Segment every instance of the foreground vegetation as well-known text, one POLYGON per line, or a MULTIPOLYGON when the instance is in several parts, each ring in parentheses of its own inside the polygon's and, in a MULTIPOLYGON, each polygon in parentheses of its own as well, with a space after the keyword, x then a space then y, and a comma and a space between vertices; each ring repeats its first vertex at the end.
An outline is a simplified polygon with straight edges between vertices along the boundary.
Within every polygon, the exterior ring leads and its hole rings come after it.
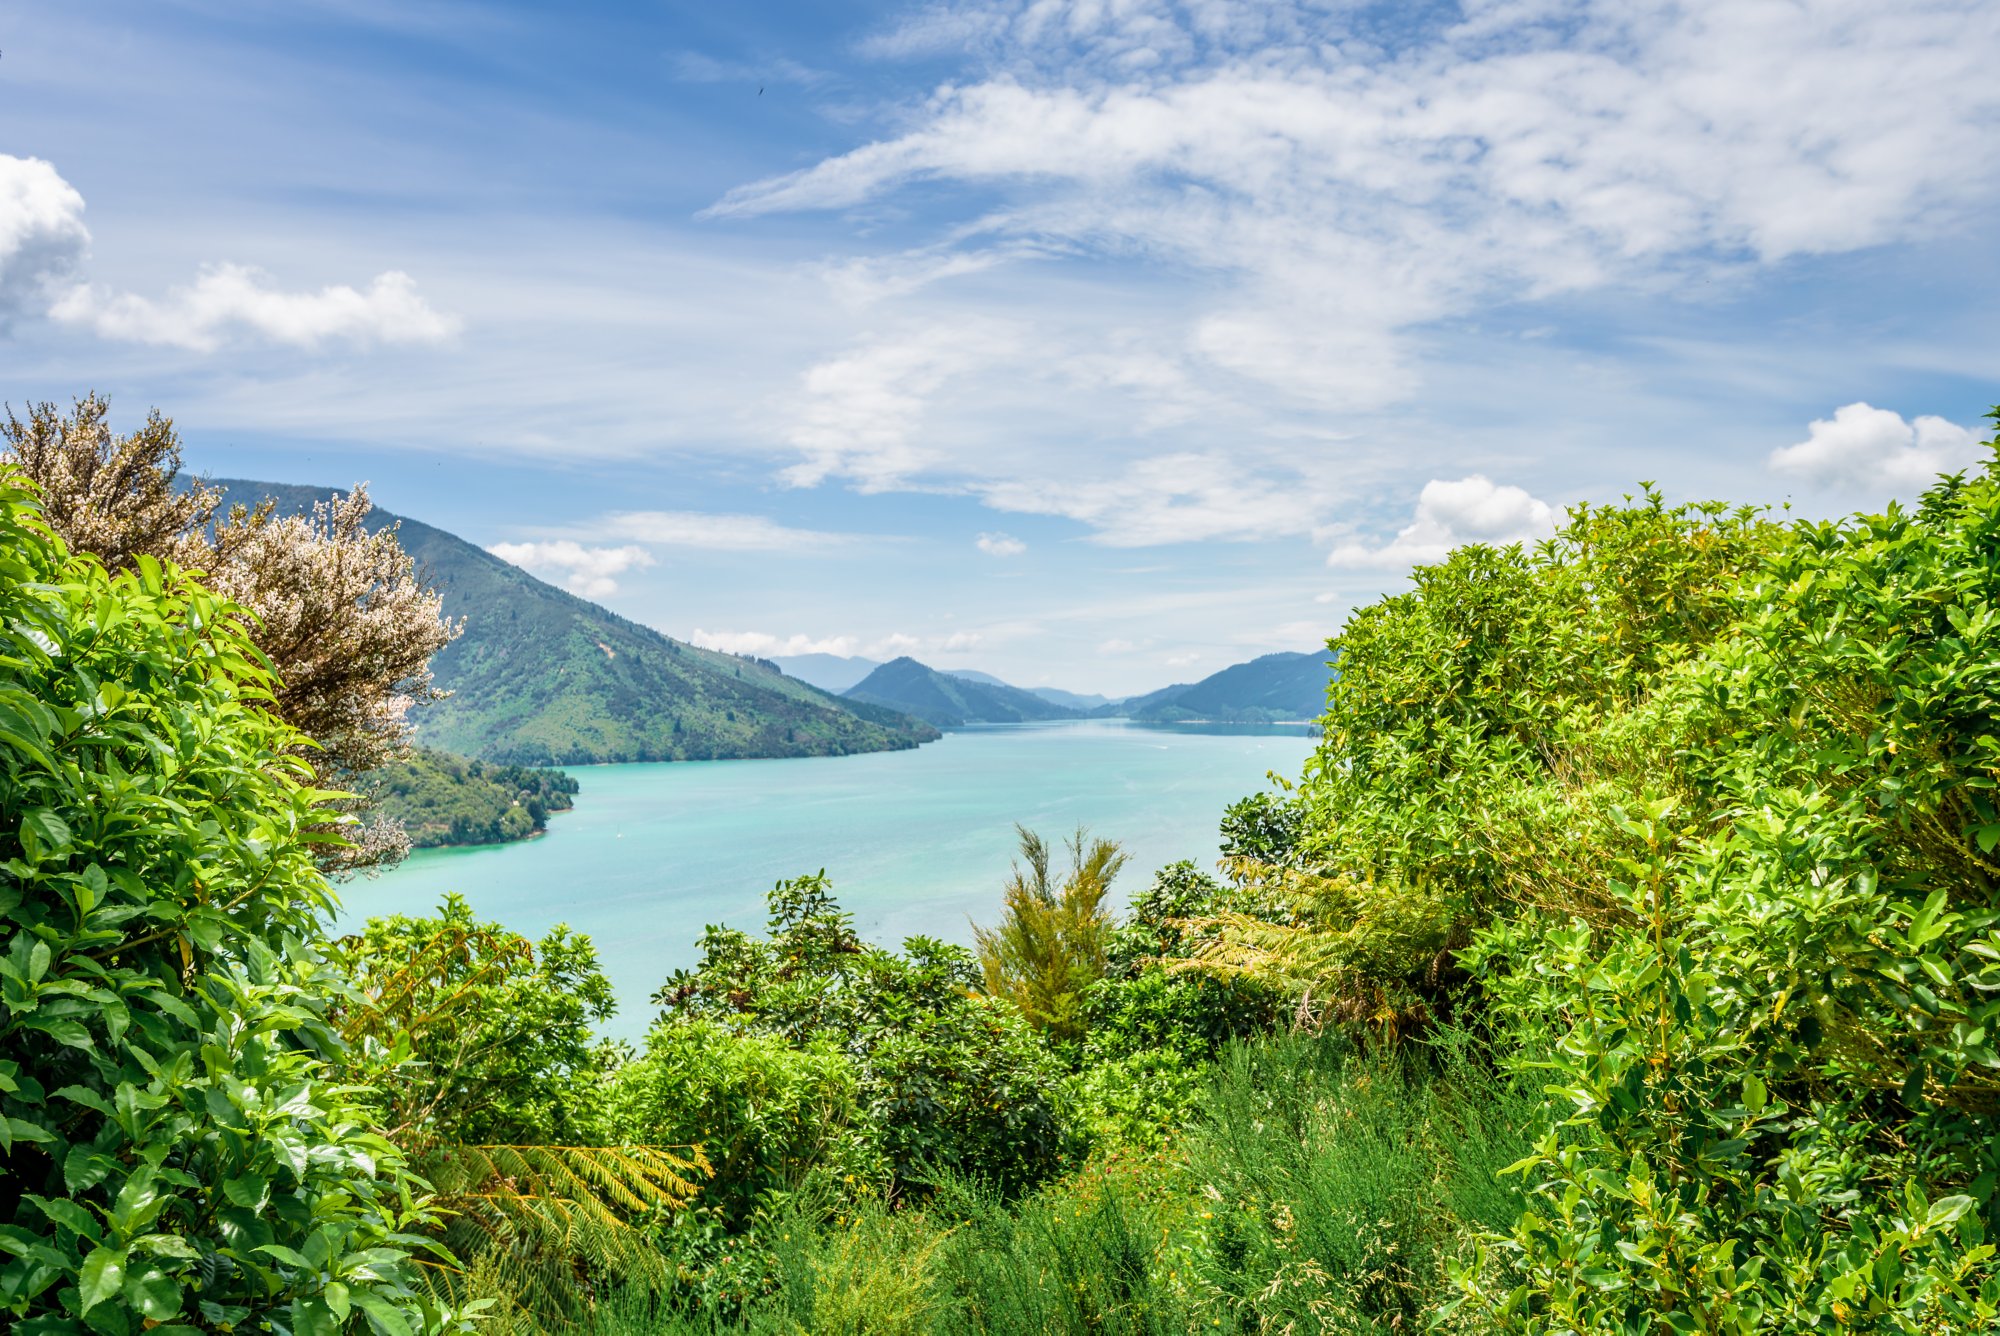
POLYGON ((561 931, 531 943, 456 901, 328 943, 319 842, 336 820, 239 612, 147 553, 114 575, 49 532, 18 483, 0 480, 0 910, 5 916, 0 1299, 22 1331, 265 1330, 707 1332, 1986 1332, 2000 1322, 2000 1126, 2000 466, 1938 483, 1918 507, 1820 524, 1643 497, 1579 511, 1538 549, 1463 548, 1342 630, 1320 752, 1297 784, 1224 813, 1222 873, 1163 868, 1113 917, 1119 850, 1080 831, 1063 847, 1026 832, 1000 917, 970 950, 919 937, 894 950, 862 941, 820 875, 780 883, 762 933, 711 927, 698 966, 665 981, 639 1051, 595 1039, 611 999, 589 940, 561 931))

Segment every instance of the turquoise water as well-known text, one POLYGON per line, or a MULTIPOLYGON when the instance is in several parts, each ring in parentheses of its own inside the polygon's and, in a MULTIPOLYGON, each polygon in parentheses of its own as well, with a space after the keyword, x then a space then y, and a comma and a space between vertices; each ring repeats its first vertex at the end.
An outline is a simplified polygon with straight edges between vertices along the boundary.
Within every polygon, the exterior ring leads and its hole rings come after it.
POLYGON ((1210 867, 1218 855, 1217 823, 1227 803, 1266 786, 1267 771, 1296 779, 1315 739, 1302 733, 1148 729, 1113 720, 966 729, 912 751, 829 758, 603 766, 572 770, 582 785, 576 810, 553 817, 547 835, 521 844, 475 849, 420 851, 391 873, 341 887, 347 926, 370 914, 427 912, 448 890, 463 893, 482 916, 536 937, 558 921, 591 935, 620 1001, 610 1032, 630 1039, 642 1034, 653 1012, 647 999, 673 969, 695 963, 697 939, 709 923, 761 930, 764 892, 778 879, 825 869, 864 937, 888 944, 919 932, 970 945, 972 920, 992 921, 1016 844, 1016 821, 1052 838, 1085 823, 1093 833, 1121 841, 1133 857, 1117 889, 1126 896, 1144 886, 1155 868, 1184 857, 1210 867))

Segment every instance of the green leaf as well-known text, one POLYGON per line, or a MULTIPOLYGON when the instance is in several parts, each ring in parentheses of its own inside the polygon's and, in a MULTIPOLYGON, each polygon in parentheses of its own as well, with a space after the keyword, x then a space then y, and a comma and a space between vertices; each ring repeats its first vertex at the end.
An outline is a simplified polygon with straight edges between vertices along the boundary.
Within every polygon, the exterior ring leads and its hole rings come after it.
POLYGON ((164 1272, 154 1266, 127 1278, 122 1289, 126 1298, 147 1320, 162 1322, 179 1315, 182 1305, 182 1293, 180 1285, 164 1272))
POLYGON ((38 863, 49 860, 68 848, 73 840, 72 831, 66 822, 52 810, 45 808, 35 808, 24 813, 20 822, 20 841, 29 862, 38 863))
POLYGON ((304 1270, 311 1270, 315 1269, 310 1261, 293 1248, 278 1244, 264 1244, 253 1250, 264 1253, 287 1265, 304 1270))
POLYGON ((328 1304, 320 1300, 301 1297, 293 1301, 292 1310, 294 1336, 337 1336, 342 1319, 336 1317, 328 1304))
POLYGON ((93 1243, 101 1242, 102 1232, 97 1218, 79 1202, 65 1198, 51 1199, 27 1193, 25 1199, 32 1203, 51 1221, 93 1243))
POLYGON ((1762 1114, 1768 1103, 1768 1091, 1762 1079, 1754 1073, 1747 1075, 1743 1083, 1743 1103, 1753 1116, 1762 1114))
POLYGON ((411 1328, 403 1312, 383 1298, 371 1291, 359 1291, 352 1295, 353 1304, 361 1309, 381 1336, 411 1336, 411 1328))
POLYGON ((53 1021, 29 1023, 48 1034, 58 1042, 67 1046, 88 1050, 95 1049, 95 1044, 89 1031, 81 1022, 71 1019, 61 1019, 53 1021))
POLYGON ((269 1191, 268 1179, 256 1173, 248 1173, 224 1181, 223 1188, 224 1196, 232 1203, 238 1206, 254 1209, 260 1207, 269 1191))
POLYGON ((86 1315, 97 1305, 115 1296, 123 1285, 126 1256, 122 1250, 99 1247, 86 1258, 79 1273, 80 1311, 86 1315))
POLYGON ((1925 1221, 1926 1228, 1934 1229, 1954 1223, 1974 1208, 1976 1203, 1972 1197, 1964 1195, 1956 1195, 1942 1198, 1930 1205, 1925 1221))

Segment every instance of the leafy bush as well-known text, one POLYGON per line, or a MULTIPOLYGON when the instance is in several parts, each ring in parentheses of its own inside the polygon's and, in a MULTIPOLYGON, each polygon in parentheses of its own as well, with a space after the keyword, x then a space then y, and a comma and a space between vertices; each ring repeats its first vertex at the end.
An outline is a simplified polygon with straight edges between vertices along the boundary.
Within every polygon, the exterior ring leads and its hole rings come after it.
POLYGON ((854 1066, 860 1106, 893 1192, 922 1192, 939 1173, 965 1174, 1014 1193, 1040 1182, 1062 1167, 1071 1145, 1067 1119, 1057 1093, 1060 1070, 1011 1004, 975 993, 980 973, 970 952, 923 937, 909 938, 900 954, 860 942, 823 874, 778 883, 770 895, 769 936, 761 941, 729 928, 710 928, 701 941, 703 957, 695 971, 678 971, 658 993, 664 1027, 704 1020, 742 1034, 773 1036, 804 1052, 838 1049, 854 1066))
POLYGON ((1086 997, 1086 1031, 1072 1088, 1079 1118, 1103 1147, 1155 1148, 1190 1119, 1207 1084, 1207 1066, 1230 1040, 1263 1034, 1275 1026, 1286 1008, 1284 992, 1266 981, 1239 975, 1169 968, 1196 952, 1214 915, 1239 902, 1235 891, 1183 861, 1160 870, 1109 937, 1106 974, 1086 997))
POLYGON ((2000 567, 2000 465, 1939 483, 1916 510, 1804 525, 1745 582, 1736 623, 1662 690, 1657 714, 1682 729, 1682 791, 1642 794, 1616 815, 1632 854, 1606 889, 1623 913, 1605 928, 1534 921, 1488 931, 1478 949, 1504 1017, 1520 1032, 1548 1034, 1566 1124, 1523 1163, 1537 1206, 1496 1250, 1524 1274, 1515 1287, 1469 1278, 1475 1301, 1519 1329, 1811 1330, 1834 1324, 1897 1331, 1985 1331, 2000 1314, 2000 1284, 1987 1238, 2000 1221, 1994 1094, 2000 1093, 2000 890, 1992 855, 2000 843, 2000 567))
POLYGON ((847 1183, 879 1183, 885 1175, 860 1103, 860 1084, 852 1063, 823 1039, 799 1047, 776 1035, 740 1032, 716 1021, 697 1018, 658 1026, 649 1034, 644 1054, 618 1070, 604 1099, 601 1117, 606 1140, 700 1146, 713 1170, 701 1188, 700 1205, 730 1228, 741 1227, 778 1195, 798 1188, 817 1172, 847 1183))
POLYGON ((273 681, 231 607, 144 554, 117 576, 67 551, 39 522, 14 475, 0 469, 0 1000, 0 1164, 8 1215, 0 1227, 0 1300, 18 1332, 178 1333, 225 1326, 330 1333, 362 1320, 384 1335, 444 1326, 446 1316, 418 1301, 411 1259, 430 1220, 419 1183, 328 1068, 340 1047, 321 1010, 341 984, 319 955, 320 919, 333 901, 314 864, 309 831, 331 815, 293 754, 304 740, 269 713, 273 681))
POLYGON ((592 940, 558 925, 538 944, 495 923, 480 923, 463 897, 451 893, 433 917, 388 916, 369 919, 362 933, 341 939, 335 949, 353 993, 336 1018, 351 1040, 348 1074, 383 1093, 385 1126, 411 1131, 426 1142, 576 1144, 586 1139, 599 1086, 621 1059, 617 1047, 597 1037, 594 1026, 615 1012, 611 983, 601 972, 592 940))

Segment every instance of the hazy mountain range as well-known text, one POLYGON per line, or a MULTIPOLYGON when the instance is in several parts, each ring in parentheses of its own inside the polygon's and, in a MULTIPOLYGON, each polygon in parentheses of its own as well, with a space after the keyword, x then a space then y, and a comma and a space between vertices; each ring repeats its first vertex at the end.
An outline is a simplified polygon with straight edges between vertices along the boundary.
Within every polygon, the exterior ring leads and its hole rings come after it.
MULTIPOLYGON (((433 659, 433 677, 450 698, 418 711, 416 737, 427 746, 489 761, 531 765, 825 755, 905 748, 937 738, 939 727, 1116 716, 1145 721, 1273 722, 1312 719, 1321 712, 1330 673, 1323 653, 1273 654, 1223 670, 1208 678, 1121 700, 1045 687, 1024 690, 980 671, 941 672, 906 656, 886 663, 828 654, 791 656, 769 661, 736 656, 679 641, 557 588, 444 530, 377 508, 370 527, 399 524, 401 544, 444 597, 444 614, 465 621, 464 633, 433 659)), ((334 495, 337 489, 218 478, 235 502, 269 497, 287 514, 334 495)))
POLYGON ((1151 693, 1115 701, 1052 689, 1022 690, 980 671, 939 671, 906 656, 879 666, 842 694, 846 698, 896 709, 944 728, 974 723, 1011 723, 1091 717, 1123 717, 1145 722, 1215 722, 1266 723, 1310 720, 1322 713, 1332 672, 1325 652, 1275 653, 1227 668, 1195 683, 1172 685, 1151 693))

